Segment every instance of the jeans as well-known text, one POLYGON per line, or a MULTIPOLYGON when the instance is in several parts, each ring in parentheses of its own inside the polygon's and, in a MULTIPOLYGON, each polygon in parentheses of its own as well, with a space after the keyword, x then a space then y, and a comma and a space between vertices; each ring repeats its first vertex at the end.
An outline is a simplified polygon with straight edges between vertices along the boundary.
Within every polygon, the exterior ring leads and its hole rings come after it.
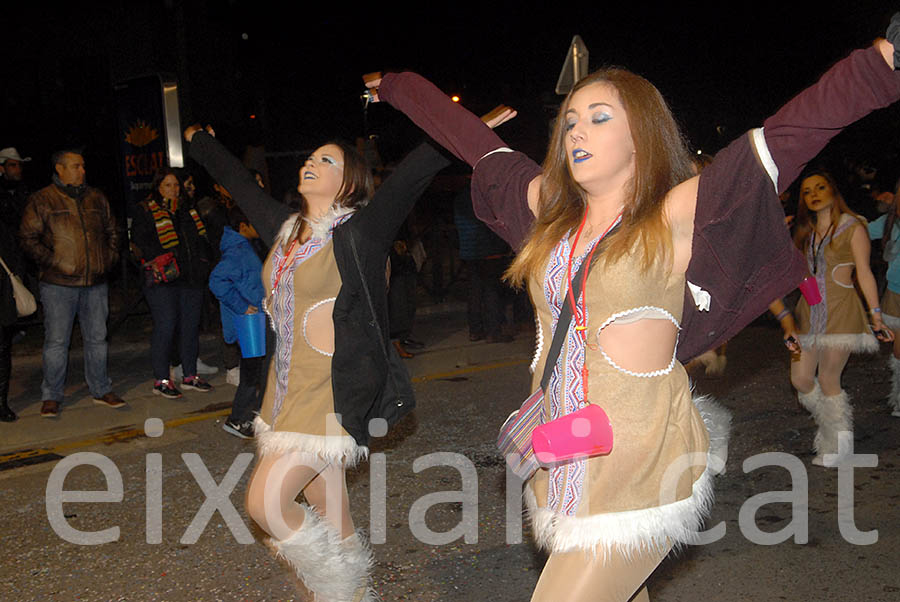
POLYGON ((83 341, 85 378, 91 394, 96 399, 111 391, 111 382, 107 373, 107 346, 108 288, 106 283, 85 287, 69 287, 40 282, 39 288, 44 314, 43 377, 41 388, 42 400, 62 401, 66 378, 69 347, 74 320, 77 314, 83 341))
POLYGON ((203 288, 175 283, 163 284, 145 288, 144 294, 151 311, 153 322, 153 330, 151 340, 151 358, 154 380, 169 379, 170 352, 177 333, 184 379, 197 374, 196 366, 199 349, 199 330, 203 301, 203 288))

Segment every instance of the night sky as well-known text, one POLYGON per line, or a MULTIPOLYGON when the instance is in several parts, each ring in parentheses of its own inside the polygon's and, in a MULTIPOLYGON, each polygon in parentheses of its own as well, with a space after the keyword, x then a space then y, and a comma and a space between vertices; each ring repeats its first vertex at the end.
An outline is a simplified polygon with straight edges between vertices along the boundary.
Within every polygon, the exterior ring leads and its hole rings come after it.
MULTIPOLYGON (((27 176, 38 186, 48 179, 47 157, 57 146, 84 145, 90 180, 115 195, 118 162, 112 86, 116 81, 152 72, 172 73, 180 83, 182 123, 211 122, 222 140, 238 153, 246 143, 263 144, 268 152, 303 151, 334 135, 351 139, 364 134, 360 74, 372 70, 410 68, 424 74, 478 113, 502 102, 518 107, 521 116, 500 133, 539 161, 545 148, 547 127, 559 98, 552 92, 573 34, 580 34, 589 49, 591 70, 610 63, 641 73, 662 90, 693 147, 714 153, 732 138, 761 121, 843 55, 884 33, 893 3, 866 0, 823 2, 813 11, 806 2, 699 3, 710 8, 649 8, 649 3, 427 3, 414 10, 384 9, 385 2, 358 6, 339 2, 293 3, 235 0, 145 1, 80 3, 58 9, 43 1, 2 7, 3 98, 0 103, 0 146, 13 146, 35 158, 27 176)), ((900 111, 893 108, 875 115, 841 138, 835 148, 880 162, 896 164, 900 111)), ((417 133, 388 106, 373 106, 368 110, 368 131, 380 135, 380 150, 388 159, 410 147, 417 133)))

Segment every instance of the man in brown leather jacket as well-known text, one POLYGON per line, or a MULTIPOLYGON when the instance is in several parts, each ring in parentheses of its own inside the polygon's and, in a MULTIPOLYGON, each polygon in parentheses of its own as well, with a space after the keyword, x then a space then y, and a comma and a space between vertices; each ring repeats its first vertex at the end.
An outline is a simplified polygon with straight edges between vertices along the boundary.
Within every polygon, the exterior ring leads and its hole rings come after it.
POLYGON ((95 403, 115 408, 124 406, 125 402, 112 392, 107 372, 107 340, 108 294, 106 274, 118 259, 118 233, 116 223, 103 192, 85 185, 84 160, 79 151, 65 150, 54 153, 51 161, 54 167, 53 183, 29 196, 19 231, 22 248, 40 267, 40 292, 44 315, 45 336, 43 350, 42 417, 57 417, 65 385, 69 346, 74 318, 78 316, 84 347, 86 380, 95 403))

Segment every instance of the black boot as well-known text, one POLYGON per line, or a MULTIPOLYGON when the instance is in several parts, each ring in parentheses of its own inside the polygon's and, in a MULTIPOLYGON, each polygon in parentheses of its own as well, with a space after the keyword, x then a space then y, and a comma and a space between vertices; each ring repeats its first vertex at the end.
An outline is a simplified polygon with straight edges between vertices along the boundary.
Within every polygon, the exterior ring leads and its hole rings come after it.
POLYGON ((5 422, 12 422, 17 420, 17 416, 8 406, 6 401, 3 401, 0 405, 0 421, 5 422))

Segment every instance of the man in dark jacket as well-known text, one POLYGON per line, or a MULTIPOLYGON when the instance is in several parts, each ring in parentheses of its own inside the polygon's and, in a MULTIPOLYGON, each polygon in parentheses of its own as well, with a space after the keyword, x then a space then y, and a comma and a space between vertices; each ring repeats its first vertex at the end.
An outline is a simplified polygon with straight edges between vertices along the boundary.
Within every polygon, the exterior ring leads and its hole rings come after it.
POLYGON ((29 191, 23 177, 23 167, 25 163, 31 161, 31 157, 21 157, 15 146, 0 150, 0 187, 0 218, 8 224, 13 224, 17 227, 22 215, 23 210, 29 191))
POLYGON ((107 374, 107 341, 108 294, 106 274, 118 259, 118 230, 105 196, 100 191, 85 185, 84 160, 79 151, 65 150, 54 153, 51 161, 54 167, 53 183, 29 196, 20 227, 20 245, 40 268, 40 293, 44 314, 45 337, 43 350, 42 417, 55 417, 58 413, 65 383, 69 346, 74 318, 78 316, 84 346, 86 381, 96 403, 114 408, 123 407, 126 403, 111 391, 111 382, 107 374))

